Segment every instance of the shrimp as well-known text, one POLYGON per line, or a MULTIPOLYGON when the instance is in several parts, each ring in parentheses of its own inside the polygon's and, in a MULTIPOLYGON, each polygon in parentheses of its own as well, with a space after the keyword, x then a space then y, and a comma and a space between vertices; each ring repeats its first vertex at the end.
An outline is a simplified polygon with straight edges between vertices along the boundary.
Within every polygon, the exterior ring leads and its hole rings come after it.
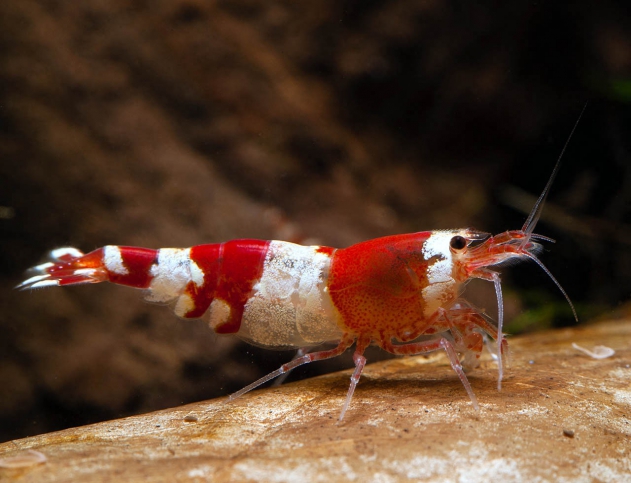
POLYGON ((183 318, 204 318, 217 334, 234 334, 249 343, 271 349, 299 349, 298 357, 230 396, 231 400, 301 365, 338 356, 355 344, 353 358, 355 367, 339 420, 344 418, 366 362, 364 351, 372 343, 395 355, 414 355, 444 350, 477 411, 479 405, 462 366, 474 366, 483 349, 485 334, 497 343, 498 391, 503 377, 503 359, 508 347, 503 331, 503 300, 499 273, 489 268, 510 260, 530 259, 539 265, 557 286, 569 303, 576 319, 576 312, 566 292, 536 255, 541 249, 540 241, 554 241, 533 232, 569 141, 575 129, 575 124, 543 191, 521 229, 494 235, 470 229, 427 231, 389 236, 366 241, 341 249, 324 246, 304 246, 288 242, 245 239, 181 248, 154 249, 109 245, 85 254, 75 248, 59 248, 49 253, 50 261, 32 268, 36 274, 16 287, 23 289, 91 283, 109 282, 145 290, 148 301, 172 304, 175 314, 183 318), (484 313, 461 297, 467 282, 475 278, 493 282, 498 304, 497 326, 493 324, 484 313), (308 352, 325 343, 336 344, 332 349, 308 352))

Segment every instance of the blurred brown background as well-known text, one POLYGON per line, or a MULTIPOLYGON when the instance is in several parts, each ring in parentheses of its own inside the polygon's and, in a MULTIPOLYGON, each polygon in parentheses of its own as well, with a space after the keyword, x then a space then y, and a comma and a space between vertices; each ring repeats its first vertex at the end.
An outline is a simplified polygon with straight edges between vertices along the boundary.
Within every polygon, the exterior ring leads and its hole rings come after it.
MULTIPOLYGON (((631 293, 631 29, 626 2, 461 2, 437 0, 314 2, 244 0, 56 1, 16 0, 0 2, 0 417, 0 441, 224 395, 239 388, 291 358, 291 354, 262 351, 213 334, 202 321, 180 321, 166 308, 145 304, 136 290, 104 285, 20 292, 11 290, 48 249, 69 245, 88 251, 108 243, 151 247, 186 246, 243 237, 285 239, 339 246, 394 233, 467 226, 494 232, 519 228, 543 186, 585 101, 590 102, 570 146, 537 232, 558 239, 541 257, 575 301, 581 320, 610 315, 631 293)), ((537 267, 522 265, 503 270, 509 333, 572 323, 569 308, 554 286, 537 267)), ((293 377, 350 366, 349 359, 314 365, 293 377)), ((491 286, 472 286, 483 306, 494 309, 491 286)))

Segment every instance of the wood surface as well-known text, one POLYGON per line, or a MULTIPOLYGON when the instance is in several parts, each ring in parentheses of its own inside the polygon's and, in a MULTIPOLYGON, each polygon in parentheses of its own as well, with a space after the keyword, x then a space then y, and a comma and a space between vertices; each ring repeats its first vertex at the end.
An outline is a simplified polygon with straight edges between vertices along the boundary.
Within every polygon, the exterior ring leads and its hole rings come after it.
POLYGON ((0 468, 0 482, 59 482, 266 481, 283 482, 322 481, 553 481, 558 482, 631 481, 631 321, 615 320, 583 328, 561 330, 511 338, 512 359, 501 392, 496 391, 496 365, 488 358, 469 377, 481 405, 479 414, 473 410, 465 392, 443 355, 403 358, 367 365, 344 422, 336 422, 349 382, 350 370, 250 393, 233 403, 218 399, 0 444, 0 461, 9 461, 31 449, 46 455, 46 462, 18 468, 0 468), (572 342, 589 349, 599 344, 615 349, 615 356, 596 360, 572 348, 572 342))

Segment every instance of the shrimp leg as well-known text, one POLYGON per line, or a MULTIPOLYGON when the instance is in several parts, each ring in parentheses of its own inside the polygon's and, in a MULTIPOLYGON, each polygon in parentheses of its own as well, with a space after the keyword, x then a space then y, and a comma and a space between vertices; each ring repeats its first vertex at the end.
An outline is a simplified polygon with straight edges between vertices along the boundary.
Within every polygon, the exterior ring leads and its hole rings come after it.
POLYGON ((348 390, 346 399, 339 417, 338 422, 342 421, 347 410, 364 367, 366 363, 366 359, 363 355, 363 353, 370 342, 370 339, 359 339, 356 348, 353 358, 355 365, 355 369, 351 377, 351 383, 348 390))
POLYGON ((380 346, 385 350, 396 355, 416 355, 435 351, 442 348, 446 351, 452 367, 460 379, 472 402, 474 409, 479 412, 479 405, 457 355, 452 343, 444 337, 440 338, 421 342, 396 345, 389 341, 384 340, 380 342, 380 346))
MULTIPOLYGON (((272 384, 271 386, 276 387, 282 385, 288 376, 292 369, 291 369, 286 372, 278 377, 272 384)), ((310 348, 299 348, 296 352, 291 362, 302 357, 310 352, 310 348)))
POLYGON ((284 364, 278 369, 270 373, 229 396, 227 401, 232 401, 270 380, 282 375, 301 365, 316 361, 323 360, 335 357, 341 354, 354 343, 354 338, 346 335, 335 348, 329 350, 310 353, 284 364))

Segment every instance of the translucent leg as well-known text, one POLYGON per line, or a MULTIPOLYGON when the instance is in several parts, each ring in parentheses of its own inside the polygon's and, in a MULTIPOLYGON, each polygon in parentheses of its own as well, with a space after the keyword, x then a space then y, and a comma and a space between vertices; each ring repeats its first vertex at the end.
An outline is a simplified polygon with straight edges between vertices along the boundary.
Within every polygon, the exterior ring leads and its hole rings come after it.
POLYGON ((479 405, 476 397, 472 390, 472 389, 458 358, 457 354, 454 349, 452 344, 448 341, 443 338, 439 340, 441 347, 446 351, 450 361, 452 367, 457 374, 466 390, 472 402, 473 406, 476 411, 479 411, 479 405))
MULTIPOLYGON (((503 374, 503 367, 505 358, 509 355, 508 345, 503 333, 500 338, 501 331, 491 323, 489 318, 485 315, 484 311, 463 300, 456 301, 460 307, 448 311, 443 309, 443 317, 449 322, 450 330, 455 339, 457 349, 464 338, 458 335, 470 333, 472 329, 477 328, 495 340, 497 347, 492 355, 494 359, 498 364, 499 373, 498 390, 501 388, 501 382, 503 374)), ((485 336, 484 344, 489 344, 485 336)), ((466 352, 465 357, 470 356, 470 352, 466 352)), ((501 302, 501 291, 499 298, 501 302)))
POLYGON ((355 365, 355 369, 351 377, 351 383, 348 390, 346 399, 339 417, 339 421, 342 421, 348 408, 356 387, 359 380, 364 367, 366 363, 366 358, 360 353, 356 351, 353 357, 355 365))
POLYGON ((415 355, 425 353, 432 352, 441 348, 445 350, 447 354, 453 369, 457 374, 469 396, 476 411, 479 411, 479 405, 464 371, 453 346, 446 338, 442 337, 441 338, 415 343, 396 345, 389 342, 382 342, 382 348, 387 351, 397 355, 415 355))
MULTIPOLYGON (((503 377, 503 368, 502 353, 505 345, 505 341, 503 335, 503 321, 504 317, 503 308, 503 300, 500 275, 496 272, 484 268, 477 270, 476 277, 489 281, 493 281, 498 305, 498 314, 497 335, 496 339, 497 343, 498 382, 497 386, 499 391, 501 391, 501 384, 503 377)), ((540 263, 535 257, 534 260, 540 263)))
POLYGON ((497 385, 498 391, 501 391, 501 384, 503 377, 502 345, 504 341, 503 332, 503 297, 501 287, 501 283, 499 274, 493 272, 493 281, 495 289, 498 306, 498 312, 497 343, 497 352, 498 374, 498 381, 497 385))
POLYGON ((301 365, 315 361, 327 359, 340 355, 349 347, 353 344, 354 338, 344 336, 336 348, 330 350, 311 353, 295 359, 283 365, 278 369, 270 373, 229 396, 227 401, 232 401, 237 398, 263 384, 268 381, 288 372, 301 365))
MULTIPOLYGON (((286 379, 289 375, 291 371, 291 369, 281 375, 274 381, 272 385, 273 387, 280 386, 286 379)), ((309 348, 302 348, 298 349, 292 360, 293 361, 300 358, 305 355, 309 353, 309 348)))

